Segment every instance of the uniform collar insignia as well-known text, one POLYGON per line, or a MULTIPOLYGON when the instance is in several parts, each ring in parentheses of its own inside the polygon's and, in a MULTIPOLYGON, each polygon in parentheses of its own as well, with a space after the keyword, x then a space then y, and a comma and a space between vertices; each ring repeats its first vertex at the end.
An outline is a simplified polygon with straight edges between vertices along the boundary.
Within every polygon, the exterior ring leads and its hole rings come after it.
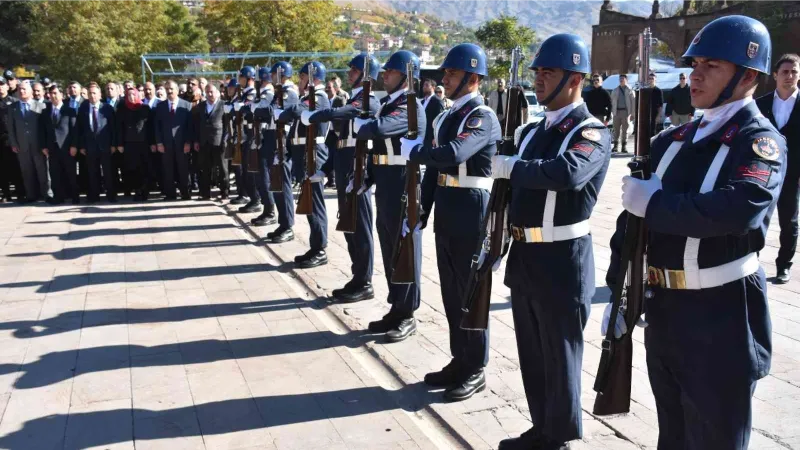
POLYGON ((732 124, 726 128, 720 139, 721 143, 730 144, 735 136, 738 134, 739 128, 739 124, 732 124))
POLYGON ((688 133, 693 128, 694 124, 693 122, 689 122, 678 129, 677 131, 673 132, 673 139, 677 141, 683 141, 688 133))
POLYGON ((563 133, 566 133, 570 131, 574 125, 574 120, 571 118, 567 118, 561 122, 558 127, 559 131, 563 133))

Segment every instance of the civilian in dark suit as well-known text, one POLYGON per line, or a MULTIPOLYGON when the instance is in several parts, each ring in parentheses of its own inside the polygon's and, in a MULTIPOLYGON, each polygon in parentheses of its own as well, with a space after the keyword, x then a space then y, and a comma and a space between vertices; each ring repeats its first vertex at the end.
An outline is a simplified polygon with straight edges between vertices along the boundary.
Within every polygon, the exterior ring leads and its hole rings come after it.
POLYGON ((781 57, 775 65, 773 76, 777 86, 776 90, 758 98, 757 103, 760 110, 785 137, 787 142, 787 168, 777 205, 780 234, 779 238, 780 246, 776 261, 777 276, 774 281, 778 284, 787 283, 790 279, 791 260, 797 250, 798 232, 798 205, 800 198, 800 105, 797 101, 798 95, 798 79, 800 75, 800 56, 792 53, 781 57))
POLYGON ((422 83, 423 98, 421 100, 423 107, 424 107, 427 121, 426 126, 425 145, 431 146, 434 136, 433 128, 432 125, 435 118, 446 109, 443 101, 438 96, 434 95, 434 92, 436 85, 435 81, 431 79, 424 79, 422 83))
POLYGON ((47 196, 49 191, 46 158, 48 154, 44 129, 44 122, 41 117, 44 109, 44 104, 31 99, 32 90, 31 85, 26 81, 19 84, 18 92, 20 99, 9 111, 8 120, 9 141, 13 152, 17 153, 25 187, 28 201, 34 201, 47 196))
MULTIPOLYGON (((130 192, 127 187, 127 183, 125 179, 125 167, 124 154, 117 152, 112 152, 112 163, 113 179, 115 184, 114 189, 116 193, 125 192, 125 196, 130 196, 130 192)), ((121 85, 113 82, 106 83, 106 97, 104 101, 114 109, 115 117, 121 105, 124 105, 124 93, 121 85)), ((115 131, 118 127, 114 123, 115 131)))
MULTIPOLYGON (((81 95, 82 87, 77 81, 71 81, 67 88, 67 95, 64 99, 64 102, 73 110, 77 118, 77 113, 81 104, 86 99, 81 95)), ((76 158, 78 165, 78 171, 77 180, 79 192, 88 193, 88 171, 85 156, 78 152, 76 158)))
POLYGON ((134 199, 138 201, 146 201, 149 194, 150 175, 151 171, 150 162, 150 145, 153 141, 153 134, 150 107, 141 101, 139 91, 133 86, 127 90, 125 100, 118 106, 116 115, 117 119, 119 141, 117 151, 123 155, 124 168, 125 192, 135 192, 134 199))
POLYGON ((101 170, 106 192, 106 197, 109 202, 116 202, 116 194, 112 161, 112 154, 115 150, 117 141, 115 122, 115 111, 111 105, 101 102, 101 95, 100 86, 92 81, 87 88, 88 101, 83 102, 78 111, 77 130, 74 146, 86 157, 89 182, 88 201, 93 202, 98 201, 101 190, 101 170))
POLYGON ((45 133, 49 152, 49 166, 53 195, 55 203, 61 203, 67 198, 71 198, 73 204, 79 204, 79 194, 77 182, 77 149, 71 148, 74 136, 77 119, 77 111, 64 102, 63 94, 58 86, 54 84, 49 87, 50 102, 44 112, 45 133))
POLYGON ((209 200, 211 196, 211 188, 212 174, 215 169, 222 173, 220 189, 222 197, 228 197, 228 179, 227 162, 224 158, 223 152, 224 132, 225 128, 223 122, 225 110, 218 88, 212 84, 206 84, 206 100, 202 102, 196 107, 198 113, 196 119, 193 123, 192 136, 194 150, 198 153, 199 191, 202 199, 209 200))
POLYGON ((173 81, 169 81, 166 85, 167 91, 167 100, 159 103, 156 108, 154 125, 155 133, 155 140, 158 152, 162 154, 163 186, 167 200, 176 199, 174 172, 177 167, 178 178, 177 183, 183 200, 190 200, 189 187, 188 154, 190 150, 191 137, 190 133, 191 113, 190 104, 178 96, 179 92, 177 84, 173 81))

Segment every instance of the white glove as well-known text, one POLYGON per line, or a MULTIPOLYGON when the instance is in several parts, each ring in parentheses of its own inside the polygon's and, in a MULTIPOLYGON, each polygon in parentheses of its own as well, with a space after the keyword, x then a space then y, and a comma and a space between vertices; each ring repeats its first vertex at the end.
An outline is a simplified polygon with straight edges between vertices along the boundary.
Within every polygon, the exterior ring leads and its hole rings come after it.
POLYGON ((646 180, 641 180, 628 176, 623 177, 622 196, 623 207, 632 214, 639 217, 644 218, 645 216, 648 204, 653 194, 662 189, 662 184, 660 179, 656 174, 652 174, 650 179, 646 180))
POLYGON ((412 150, 423 143, 422 138, 418 137, 413 140, 408 139, 404 138, 400 138, 401 144, 401 153, 402 157, 408 159, 412 150))
POLYGON ((372 119, 362 119, 357 117, 353 119, 353 129, 355 133, 358 133, 360 129, 363 125, 372 121, 372 119))
POLYGON ((301 114, 301 121, 304 125, 309 126, 310 124, 310 120, 311 116, 316 112, 312 111, 303 111, 301 114))
MULTIPOLYGON (((628 331, 624 316, 626 311, 624 307, 620 307, 618 315, 615 322, 614 333, 614 337, 618 339, 625 335, 628 331)), ((604 337, 608 330, 608 325, 611 313, 613 307, 613 303, 608 303, 604 311, 603 318, 601 324, 601 333, 604 337)), ((648 325, 642 316, 637 319, 636 325, 642 328, 646 328, 648 325)))
POLYGON ((322 182, 325 178, 325 173, 321 171, 317 171, 313 176, 309 177, 309 181, 313 183, 322 182))
POLYGON ((229 114, 232 110, 232 106, 227 104, 225 105, 224 106, 224 113, 229 114))
POLYGON ((273 165, 276 166, 280 165, 279 155, 275 155, 273 161, 273 165))
POLYGON ((276 109, 273 109, 273 117, 276 122, 278 121, 280 116, 283 112, 283 110, 278 108, 274 108, 276 109))
POLYGON ((238 112, 241 108, 242 108, 243 104, 242 102, 235 102, 233 105, 234 111, 238 112))
MULTIPOLYGON (((350 179, 347 187, 346 188, 346 193, 348 194, 352 192, 354 188, 353 183, 353 179, 350 179)), ((367 184, 363 183, 362 184, 362 185, 359 190, 358 189, 357 195, 361 195, 368 190, 367 184)))
MULTIPOLYGON (((406 217, 403 221, 402 228, 402 237, 406 237, 410 230, 407 219, 406 217)), ((421 222, 418 222, 415 228, 415 232, 421 230, 421 222)))
POLYGON ((496 155, 492 157, 492 177, 496 179, 501 178, 509 179, 515 163, 521 159, 517 156, 510 156, 496 155))

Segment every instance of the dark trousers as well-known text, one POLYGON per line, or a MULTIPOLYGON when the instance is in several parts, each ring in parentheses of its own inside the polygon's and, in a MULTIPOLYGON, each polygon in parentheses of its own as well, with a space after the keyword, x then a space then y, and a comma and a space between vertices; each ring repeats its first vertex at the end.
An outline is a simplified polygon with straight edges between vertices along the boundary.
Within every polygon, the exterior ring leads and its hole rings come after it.
POLYGON ((214 145, 210 143, 203 143, 199 152, 196 152, 197 165, 197 169, 199 173, 199 193, 202 198, 210 198, 211 194, 212 175, 215 168, 223 172, 220 190, 222 194, 227 194, 228 189, 227 170, 227 164, 223 157, 223 149, 221 145, 214 145))
POLYGON ((382 254, 384 269, 389 289, 388 300, 394 311, 401 315, 410 316, 419 308, 420 300, 421 256, 421 231, 415 231, 415 255, 418 262, 415 272, 415 282, 408 284, 391 284, 391 277, 393 269, 393 257, 395 244, 400 235, 402 225, 401 198, 405 190, 405 166, 380 166, 374 168, 374 175, 376 186, 375 200, 377 209, 376 224, 382 254))
POLYGON ((151 159, 149 145, 144 142, 127 142, 124 146, 123 160, 125 169, 123 172, 126 192, 134 192, 138 195, 146 197, 149 193, 150 178, 152 170, 150 166, 151 159))
MULTIPOLYGON (((124 153, 114 152, 111 157, 112 161, 112 165, 114 188, 115 192, 119 193, 122 192, 129 192, 129 183, 126 176, 127 166, 125 159, 124 153)), ((105 189, 109 189, 107 185, 105 189)))
POLYGON ((488 330, 463 330, 460 326, 463 315, 462 309, 464 298, 464 291, 468 281, 474 249, 468 242, 478 242, 478 236, 467 238, 463 236, 452 236, 439 231, 435 235, 437 260, 443 303, 449 327, 450 347, 451 354, 460 372, 464 377, 468 377, 488 364, 489 353, 488 330))
POLYGON ((49 167, 53 196, 56 201, 62 201, 68 198, 78 202, 79 199, 79 193, 77 181, 77 159, 69 154, 69 144, 63 148, 50 148, 49 167))
POLYGON ((261 146, 258 150, 259 158, 259 164, 258 173, 255 174, 254 181, 256 189, 259 194, 262 203, 267 211, 273 211, 275 207, 275 200, 273 195, 269 190, 270 179, 269 172, 274 156, 274 151, 276 138, 274 130, 263 130, 261 146))
POLYGON ((276 193, 274 195, 275 206, 278 213, 279 228, 288 229, 294 227, 295 217, 294 200, 292 186, 292 174, 291 176, 293 161, 286 159, 283 165, 283 179, 282 192, 276 193))
POLYGON ((15 194, 18 200, 22 200, 26 198, 26 193, 22 179, 18 156, 12 151, 10 147, 4 146, 0 146, 0 187, 5 198, 11 199, 11 186, 15 186, 15 194))
POLYGON ((242 197, 247 196, 244 180, 243 173, 241 165, 235 165, 231 163, 231 170, 234 175, 234 183, 236 187, 237 191, 237 196, 242 197))
POLYGON ((162 163, 163 187, 165 195, 169 198, 176 198, 176 185, 175 174, 177 171, 177 184, 182 196, 189 196, 189 186, 188 157, 184 154, 182 146, 177 146, 165 145, 165 151, 162 158, 162 163))
POLYGON ((798 204, 800 201, 800 171, 793 171, 793 173, 788 172, 780 193, 777 205, 780 233, 779 238, 780 246, 776 262, 777 269, 785 268, 790 268, 792 265, 792 259, 797 249, 798 233, 798 204))
POLYGON ((200 166, 200 157, 198 152, 192 151, 187 155, 188 162, 190 182, 190 191, 196 185, 199 189, 200 166))
POLYGON ((88 194, 88 200, 91 202, 99 199, 102 184, 106 185, 106 195, 107 199, 111 200, 116 198, 116 192, 114 188, 114 174, 112 166, 112 159, 110 149, 91 149, 86 156, 87 174, 89 183, 88 194))
POLYGON ((564 442, 582 438, 581 381, 582 358, 584 346, 583 331, 588 320, 595 287, 595 274, 591 236, 587 235, 573 240, 536 244, 513 242, 507 265, 506 283, 511 289, 512 311, 523 383, 532 421, 543 436, 550 440, 564 442))
POLYGON ((240 168, 241 172, 240 174, 245 193, 250 199, 250 203, 261 203, 262 201, 260 193, 256 186, 256 179, 257 173, 251 171, 252 169, 248 165, 249 156, 250 152, 257 151, 256 149, 251 147, 251 143, 247 141, 247 146, 243 141, 242 148, 242 165, 240 168))
POLYGON ((327 230, 328 224, 327 213, 324 196, 324 189, 323 182, 317 182, 315 183, 310 183, 313 202, 312 213, 307 218, 310 229, 309 243, 311 251, 318 251, 327 248, 327 230))
MULTIPOLYGON (((372 192, 368 190, 362 194, 358 196, 356 229, 354 233, 345 233, 344 235, 351 261, 352 284, 358 287, 371 283, 373 275, 374 259, 374 252, 372 192)), ((334 160, 335 172, 339 174, 335 179, 339 210, 343 212, 346 202, 346 190, 354 165, 354 155, 355 149, 351 147, 346 147, 331 152, 331 154, 337 153, 334 160)))
POLYGON ((88 194, 89 190, 89 181, 88 168, 86 159, 86 156, 79 152, 76 157, 78 165, 78 170, 77 179, 78 185, 80 192, 88 194))
POLYGON ((699 290, 674 290, 653 288, 654 297, 646 301, 646 318, 645 339, 648 373, 657 408, 659 428, 658 450, 687 449, 743 450, 748 447, 752 417, 752 396, 758 379, 766 375, 771 359, 771 330, 766 293, 765 273, 761 270, 755 274, 719 287, 699 290))
POLYGON ((19 164, 28 200, 36 200, 48 196, 48 174, 46 160, 40 149, 24 148, 20 148, 18 154, 19 164))
MULTIPOLYGON (((338 172, 338 166, 335 161, 342 155, 338 155, 336 150, 338 147, 338 138, 335 132, 331 131, 327 134, 325 144, 329 150, 328 159, 325 166, 322 168, 328 180, 335 180, 335 173, 338 172)), ((342 176, 348 176, 350 172, 342 173, 342 176)), ((350 165, 352 166, 352 161, 350 165)))

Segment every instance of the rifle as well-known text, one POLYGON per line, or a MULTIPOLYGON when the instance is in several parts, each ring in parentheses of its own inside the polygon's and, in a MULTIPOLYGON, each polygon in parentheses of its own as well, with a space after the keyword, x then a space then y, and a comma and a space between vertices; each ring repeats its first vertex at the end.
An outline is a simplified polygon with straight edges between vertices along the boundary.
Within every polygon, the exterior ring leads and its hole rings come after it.
MULTIPOLYGON (((493 266, 498 265, 507 252, 510 244, 510 237, 507 210, 511 197, 511 188, 510 181, 506 179, 495 179, 493 184, 481 230, 483 234, 478 241, 477 249, 472 259, 470 273, 464 295, 460 328, 467 330, 486 330, 488 326, 492 281, 493 266)), ((500 155, 515 155, 514 133, 521 124, 522 115, 520 98, 525 94, 519 83, 519 67, 522 56, 522 48, 518 46, 512 52, 510 89, 505 111, 509 112, 503 125, 503 138, 498 144, 500 155)))
MULTIPOLYGON (((633 345, 632 335, 636 322, 642 313, 644 292, 645 274, 644 260, 646 251, 646 242, 647 230, 643 219, 628 212, 619 268, 612 291, 612 307, 606 335, 602 343, 602 352, 594 387, 597 394, 592 413, 600 416, 630 412, 633 345), (616 320, 624 320, 628 331, 617 340, 614 335, 616 320), (625 308, 624 316, 621 316, 620 307, 625 308)), ((641 179, 649 179, 651 173, 650 162, 650 140, 652 136, 652 113, 651 108, 653 89, 648 83, 650 48, 652 41, 651 29, 647 28, 639 36, 639 85, 637 91, 636 138, 636 147, 635 156, 628 165, 633 177, 641 179)))
MULTIPOLYGON (((306 147, 305 152, 306 172, 306 176, 301 185, 301 189, 298 198, 298 202, 295 214, 304 215, 312 214, 313 208, 312 183, 309 178, 316 174, 316 142, 317 124, 311 123, 306 129, 306 147)), ((313 83, 315 74, 315 66, 309 64, 308 82, 307 86, 309 90, 308 98, 309 100, 309 111, 314 111, 316 108, 316 88, 313 83)))
MULTIPOLYGON (((358 194, 364 184, 364 174, 366 158, 368 151, 368 140, 362 140, 360 139, 356 141, 356 146, 354 159, 353 186, 352 191, 346 194, 344 207, 339 216, 339 220, 336 227, 337 231, 348 233, 354 233, 356 229, 358 217, 358 194)), ((360 114, 360 119, 369 119, 370 115, 369 102, 372 82, 369 77, 370 61, 369 53, 367 53, 362 74, 362 110, 360 114)))
POLYGON ((225 118, 223 123, 227 133, 227 138, 225 143, 224 154, 224 160, 231 160, 233 156, 234 141, 233 140, 233 122, 234 118, 232 112, 226 114, 225 118))
MULTIPOLYGON (((415 255, 415 230, 419 220, 420 207, 419 164, 409 160, 406 165, 406 182, 405 191, 401 199, 402 212, 399 233, 394 249, 391 282, 397 284, 410 284, 416 282, 415 269, 417 263, 415 255), (407 221, 409 232, 403 237, 403 219, 407 221)), ((417 95, 414 85, 413 71, 415 66, 410 61, 407 65, 407 77, 409 88, 407 96, 408 130, 406 139, 416 139, 418 135, 417 110, 417 95)))
MULTIPOLYGON (((274 164, 270 166, 270 181, 269 192, 283 192, 283 186, 285 149, 286 142, 284 124, 276 121, 277 153, 278 164, 274 164)), ((277 67, 277 77, 278 83, 275 87, 275 94, 277 101, 278 109, 284 109, 284 96, 282 80, 283 68, 277 67)))
POLYGON ((261 146, 261 122, 254 117, 254 126, 255 142, 256 146, 255 150, 249 149, 248 155, 247 166, 249 173, 255 173, 259 172, 260 161, 259 157, 259 153, 261 146))
MULTIPOLYGON (((242 112, 240 108, 240 110, 235 112, 236 139, 233 156, 231 164, 235 166, 242 166, 242 153, 241 151, 243 128, 242 112)), ((237 97, 241 102, 241 87, 237 87, 237 97)))

